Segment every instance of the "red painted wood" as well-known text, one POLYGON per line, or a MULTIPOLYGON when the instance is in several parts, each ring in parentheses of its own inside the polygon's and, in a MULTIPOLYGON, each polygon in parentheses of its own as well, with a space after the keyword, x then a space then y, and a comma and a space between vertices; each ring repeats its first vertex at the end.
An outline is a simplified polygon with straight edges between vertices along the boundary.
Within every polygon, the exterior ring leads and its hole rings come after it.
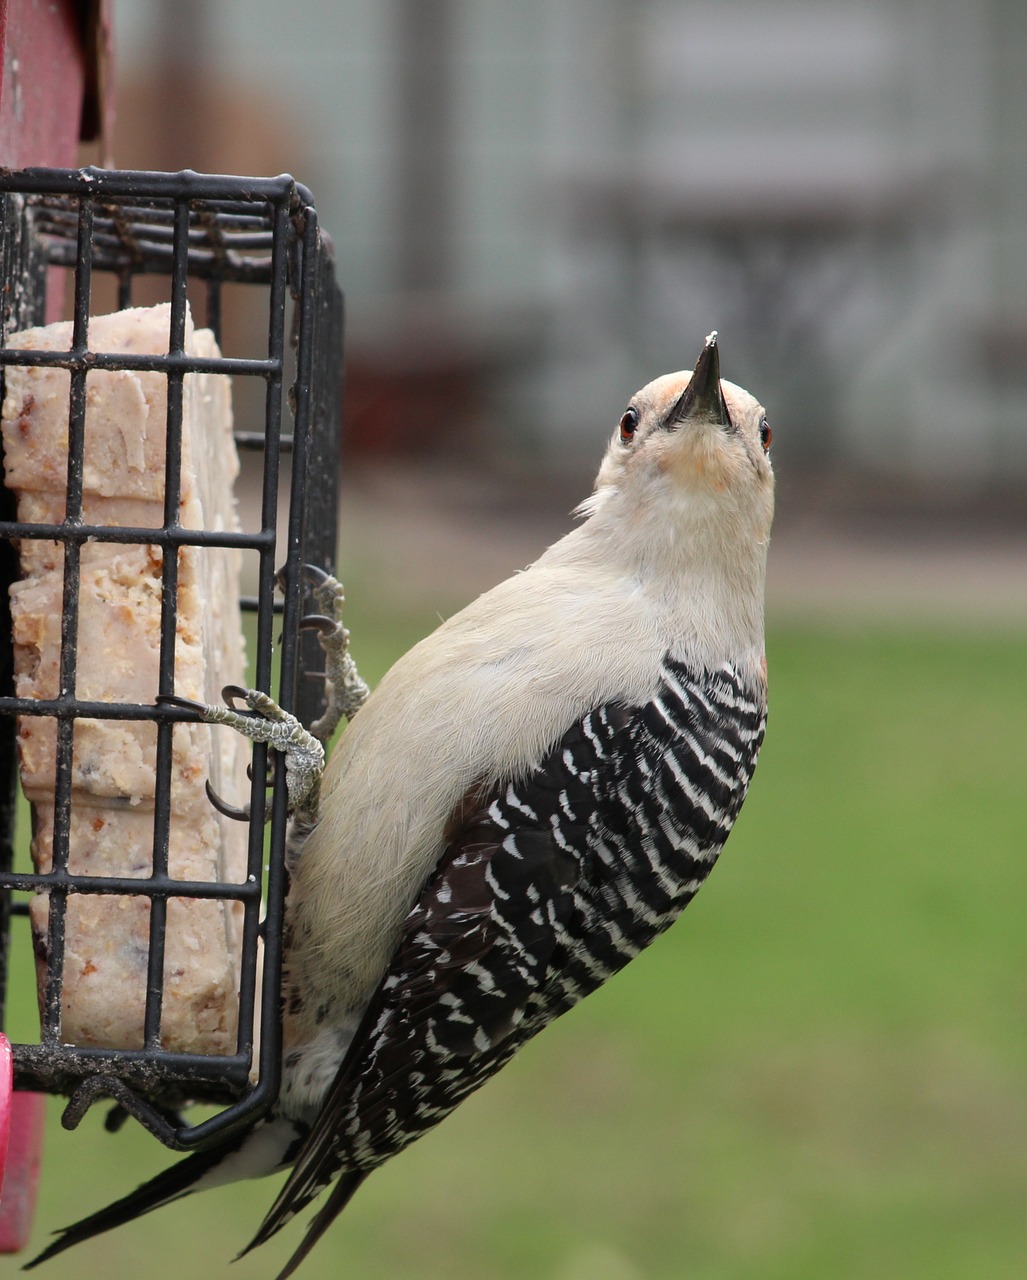
POLYGON ((0 99, 2 99, 4 72, 6 40, 7 34, 8 0, 0 0, 0 99))
POLYGON ((26 1246, 31 1232, 34 1215, 41 1163, 45 1099, 41 1093, 20 1093, 10 1095, 8 1113, 9 1133, 0 1194, 0 1254, 18 1252, 26 1246))
MULTIPOLYGON (((15 168, 32 166, 75 167, 80 136, 109 138, 111 121, 110 74, 111 25, 108 0, 0 0, 0 166, 15 168)), ((13 1093, 13 1063, 9 1041, 0 1032, 0 1253, 14 1253, 25 1247, 31 1230, 40 1170, 45 1097, 37 1093, 13 1093)))
POLYGON ((71 167, 76 164, 86 72, 82 35, 81 5, 75 0, 0 0, 3 5, 3 67, 0 82, 0 166, 21 167, 32 165, 71 167))
POLYGON ((14 1253, 25 1247, 31 1231, 40 1169, 45 1098, 39 1093, 13 1093, 13 1057, 7 1037, 0 1033, 0 1253, 14 1253))
POLYGON ((3 1181, 7 1158, 11 1120, 11 1107, 13 1095, 13 1058, 10 1044, 6 1036, 0 1033, 0 1197, 2 1197, 3 1181))

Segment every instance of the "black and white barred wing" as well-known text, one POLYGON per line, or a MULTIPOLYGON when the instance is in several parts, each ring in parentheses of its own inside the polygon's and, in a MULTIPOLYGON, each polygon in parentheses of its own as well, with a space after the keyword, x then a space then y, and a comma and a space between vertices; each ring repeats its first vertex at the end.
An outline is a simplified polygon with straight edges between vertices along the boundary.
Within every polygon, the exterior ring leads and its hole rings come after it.
POLYGON ((751 780, 765 728, 765 691, 749 689, 730 666, 700 674, 668 658, 662 668, 660 686, 653 700, 626 713, 620 708, 601 708, 581 722, 594 752, 597 787, 588 825, 587 849, 575 891, 575 908, 554 955, 549 981, 536 999, 535 1020, 540 1027, 569 1008, 619 970, 673 922, 704 882, 729 834, 751 780))
POLYGON ((522 787, 497 787, 468 797, 450 822, 443 856, 405 922, 390 967, 370 1004, 291 1175, 249 1248, 265 1241, 315 1197, 340 1170, 368 1172, 432 1126, 508 1058, 522 1040, 517 1034, 533 996, 546 979, 560 929, 573 909, 572 891, 581 870, 570 841, 555 844, 551 833, 560 795, 544 765, 522 787))
POLYGON ((728 668, 700 676, 667 660, 658 697, 641 708, 608 703, 578 721, 522 781, 495 785, 482 801, 456 814, 441 860, 403 926, 400 943, 290 1177, 254 1242, 268 1238, 343 1170, 340 1187, 312 1224, 301 1250, 305 1253, 365 1174, 433 1126, 510 1058, 525 1040, 606 980, 674 920, 708 873, 745 795, 763 733, 764 703, 728 668))

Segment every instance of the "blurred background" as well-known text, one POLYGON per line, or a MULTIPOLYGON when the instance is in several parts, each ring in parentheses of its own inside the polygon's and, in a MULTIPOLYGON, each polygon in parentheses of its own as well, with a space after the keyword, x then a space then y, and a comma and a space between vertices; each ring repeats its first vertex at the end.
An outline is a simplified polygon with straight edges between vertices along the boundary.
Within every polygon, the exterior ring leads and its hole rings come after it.
POLYGON ((353 534, 384 511, 391 574, 402 574, 390 543, 395 505, 419 522, 434 510, 458 543, 486 517, 498 527, 512 506, 511 553, 428 554, 403 589, 474 591, 537 552, 588 488, 606 435, 631 392, 661 372, 691 366, 707 331, 720 330, 724 375, 755 391, 773 422, 780 492, 773 602, 807 601, 812 591, 888 612, 898 603, 1027 613, 1027 562, 1023 555, 1027 445, 1022 402, 1027 380, 1026 105, 1021 87, 1027 51, 1027 16, 1018 2, 676 0, 342 0, 338 4, 135 0, 115 7, 118 118, 113 153, 118 166, 296 175, 310 187, 335 245, 348 304, 346 444, 353 534))
MULTIPOLYGON (((447 1123, 373 1178, 302 1272, 388 1280, 551 1277, 555 1280, 878 1280, 879 1276, 1017 1280, 1027 1273, 1027 867, 1023 813, 1027 695, 1027 98, 1027 8, 1016 0, 311 0, 123 0, 115 9, 118 109, 113 158, 119 166, 294 175, 308 185, 335 245, 348 307, 342 561, 357 659, 373 679, 434 623, 565 532, 628 395, 657 374, 693 365, 707 331, 720 330, 723 374, 756 393, 773 424, 779 502, 768 589, 771 721, 757 779, 722 865, 682 922, 616 981, 546 1034, 447 1123)), ((175 1207, 47 1269, 53 1277, 218 1275, 253 1230, 272 1189, 253 1186, 175 1207)), ((158 1169, 167 1157, 140 1132, 103 1136, 51 1133, 36 1239, 158 1169)), ((269 1274, 290 1248, 278 1242, 231 1269, 242 1280, 269 1274)))

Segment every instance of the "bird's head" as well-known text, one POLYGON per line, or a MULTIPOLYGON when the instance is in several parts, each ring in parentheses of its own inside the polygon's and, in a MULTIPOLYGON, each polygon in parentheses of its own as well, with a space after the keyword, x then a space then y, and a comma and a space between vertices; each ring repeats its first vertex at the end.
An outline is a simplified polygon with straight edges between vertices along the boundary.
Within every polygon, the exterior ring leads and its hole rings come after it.
POLYGON ((599 472, 593 497, 583 507, 588 514, 608 510, 620 522, 627 520, 650 539, 687 531, 690 537, 702 529, 737 547, 739 538, 766 546, 773 513, 773 473, 769 456, 771 433, 763 407, 745 390, 720 378, 717 341, 715 332, 708 337, 693 371, 664 375, 638 391, 622 415, 599 472))

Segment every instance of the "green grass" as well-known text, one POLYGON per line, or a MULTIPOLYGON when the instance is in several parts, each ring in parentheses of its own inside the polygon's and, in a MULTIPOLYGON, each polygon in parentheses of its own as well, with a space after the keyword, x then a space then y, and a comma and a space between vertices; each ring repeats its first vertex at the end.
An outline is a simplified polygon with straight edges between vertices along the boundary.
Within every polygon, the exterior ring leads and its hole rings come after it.
MULTIPOLYGON (((901 630, 848 631, 780 625, 770 633, 771 721, 756 781, 719 868, 681 922, 616 980, 546 1033, 441 1127, 372 1177, 302 1271, 309 1280, 856 1280, 1017 1280, 1027 1273, 1027 872, 1024 807, 1027 641, 1018 634, 901 630)), ((298 1237, 298 1227, 229 1269, 273 1194, 271 1183, 253 1183, 180 1203, 52 1263, 41 1273, 58 1280, 272 1275, 298 1237)), ((163 1167, 169 1156, 139 1130, 103 1135, 96 1114, 75 1134, 61 1132, 53 1106, 34 1241, 163 1167)), ((362 617, 355 602, 349 619, 361 665, 374 676, 431 622, 362 617)))

